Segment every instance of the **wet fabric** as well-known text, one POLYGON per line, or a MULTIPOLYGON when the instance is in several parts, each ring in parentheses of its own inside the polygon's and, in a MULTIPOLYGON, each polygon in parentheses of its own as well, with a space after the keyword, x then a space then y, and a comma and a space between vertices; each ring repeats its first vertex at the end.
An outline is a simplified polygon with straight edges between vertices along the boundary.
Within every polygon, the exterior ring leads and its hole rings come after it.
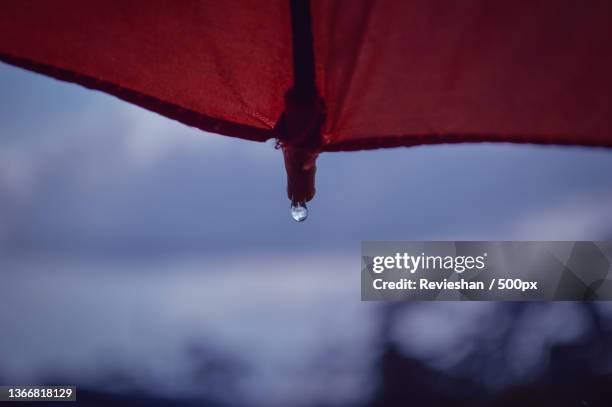
MULTIPOLYGON (((546 0, 515 1, 454 0, 312 0, 311 5, 316 81, 326 111, 318 145, 320 151, 352 150, 446 142, 495 141, 612 146, 612 1, 546 0)), ((118 96, 130 102, 207 131, 261 141, 277 136, 277 126, 285 108, 285 94, 293 85, 290 4, 284 0, 248 1, 97 1, 58 0, 54 2, 7 0, 0 2, 0 60, 118 96)))

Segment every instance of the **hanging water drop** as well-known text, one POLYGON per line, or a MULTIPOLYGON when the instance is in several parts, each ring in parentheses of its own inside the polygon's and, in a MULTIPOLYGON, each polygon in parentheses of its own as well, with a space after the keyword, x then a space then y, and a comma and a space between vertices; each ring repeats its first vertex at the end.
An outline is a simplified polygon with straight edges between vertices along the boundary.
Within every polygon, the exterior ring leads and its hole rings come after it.
POLYGON ((307 219, 308 215, 308 210, 306 205, 305 202, 293 202, 291 205, 291 215, 294 220, 298 222, 301 222, 307 219))

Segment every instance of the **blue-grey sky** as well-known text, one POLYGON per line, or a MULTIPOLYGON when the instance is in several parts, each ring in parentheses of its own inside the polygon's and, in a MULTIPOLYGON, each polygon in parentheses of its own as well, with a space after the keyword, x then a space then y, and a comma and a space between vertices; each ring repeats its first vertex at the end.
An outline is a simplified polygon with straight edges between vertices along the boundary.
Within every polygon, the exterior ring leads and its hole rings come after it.
POLYGON ((609 237, 612 229, 612 151, 604 149, 500 144, 441 145, 359 152, 322 154, 318 163, 317 196, 310 206, 312 216, 302 225, 289 220, 282 155, 269 143, 254 143, 201 132, 103 94, 29 73, 6 65, 0 65, 0 156, 1 236, 4 244, 14 247, 116 249, 130 245, 135 251, 157 246, 179 250, 212 248, 216 250, 309 249, 354 249, 362 239, 590 239, 609 237))
MULTIPOLYGON (((323 401, 355 401, 372 389, 367 370, 377 353, 371 351, 377 307, 359 302, 360 240, 507 239, 592 240, 612 238, 612 151, 603 149, 499 144, 442 145, 360 152, 323 154, 318 161, 317 197, 310 205, 310 218, 299 225, 290 219, 282 154, 270 143, 254 143, 201 132, 103 94, 0 64, 0 327, 0 377, 34 383, 41 372, 53 371, 85 382, 98 383, 110 372, 120 372, 141 387, 164 385, 162 391, 172 394, 190 387, 190 363, 181 352, 186 344, 205 342, 214 353, 236 355, 252 368, 241 389, 251 399, 282 405, 323 401), (330 351, 337 363, 331 375, 309 375, 319 357, 329 361, 330 351)), ((500 326, 496 304, 419 305, 410 309, 397 332, 407 350, 437 365, 449 364, 444 356, 472 343, 485 320, 500 326)), ((582 326, 573 305, 559 305, 542 311, 528 346, 517 346, 513 361, 530 361, 531 365, 518 363, 510 373, 525 378, 543 364, 543 350, 556 341, 566 341, 579 335, 582 326)))

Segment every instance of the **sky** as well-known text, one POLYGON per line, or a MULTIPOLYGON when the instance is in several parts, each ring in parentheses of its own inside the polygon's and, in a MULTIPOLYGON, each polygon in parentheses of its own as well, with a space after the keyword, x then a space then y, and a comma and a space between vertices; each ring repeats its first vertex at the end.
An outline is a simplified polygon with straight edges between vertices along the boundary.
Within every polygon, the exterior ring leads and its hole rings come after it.
MULTIPOLYGON (((607 149, 501 144, 440 145, 359 152, 322 154, 318 160, 317 195, 310 205, 309 219, 299 224, 290 219, 283 160, 273 142, 255 143, 202 132, 103 94, 0 64, 0 278, 0 325, 6 330, 0 338, 0 378, 30 380, 52 371, 98 384, 114 370, 132 378, 134 386, 150 387, 163 381, 163 393, 192 386, 187 378, 194 368, 183 349, 202 346, 212 355, 233 355, 249 367, 240 389, 252 399, 285 404, 299 391, 303 403, 334 397, 346 402, 372 391, 366 370, 376 355, 371 352, 377 307, 359 301, 360 241, 367 240, 602 240, 612 238, 612 152, 607 149), (306 375, 330 352, 338 361, 331 376, 306 375)), ((397 332, 407 350, 420 355, 434 355, 472 337, 481 319, 495 312, 495 303, 453 305, 435 304, 411 308, 397 332)), ((567 340, 580 333, 580 316, 571 305, 558 305, 538 316, 550 325, 533 339, 538 353, 553 340, 567 340), (562 327, 574 319, 576 331, 562 334, 562 327)), ((533 366, 517 365, 517 376, 537 368, 533 347, 518 346, 533 366)), ((440 357, 430 362, 439 367, 452 362, 440 357)))
POLYGON ((180 250, 233 250, 258 251, 275 248, 286 250, 354 250, 362 240, 487 239, 600 239, 610 235, 612 220, 611 152, 607 149, 499 144, 442 145, 320 155, 318 163, 317 196, 310 205, 310 219, 297 225, 289 218, 282 155, 271 143, 254 143, 202 132, 102 94, 3 65, 0 69, 0 156, 1 236, 4 243, 20 249, 30 247, 55 249, 81 246, 116 251, 128 244, 135 250, 158 246, 180 250))

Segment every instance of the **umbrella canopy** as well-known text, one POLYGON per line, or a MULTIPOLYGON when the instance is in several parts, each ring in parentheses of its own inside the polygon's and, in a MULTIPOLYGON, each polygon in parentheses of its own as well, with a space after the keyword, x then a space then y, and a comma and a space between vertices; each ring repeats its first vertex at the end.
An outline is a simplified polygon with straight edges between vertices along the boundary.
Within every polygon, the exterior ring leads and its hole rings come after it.
POLYGON ((288 195, 292 202, 300 205, 314 197, 315 159, 322 152, 440 143, 486 141, 612 146, 612 1, 545 0, 468 0, 459 2, 452 0, 319 0, 203 1, 195 0, 53 1, 3 0, 0 4, 0 59, 11 64, 108 93, 191 126, 219 134, 258 141, 276 138, 283 149, 288 177, 288 195))

